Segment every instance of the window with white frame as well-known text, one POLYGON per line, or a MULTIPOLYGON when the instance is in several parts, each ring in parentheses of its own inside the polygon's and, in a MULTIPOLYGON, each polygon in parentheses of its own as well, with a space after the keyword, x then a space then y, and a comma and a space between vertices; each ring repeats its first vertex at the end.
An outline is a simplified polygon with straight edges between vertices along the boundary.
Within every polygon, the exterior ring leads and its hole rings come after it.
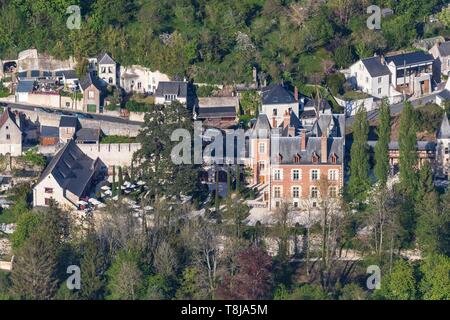
POLYGON ((274 169, 274 175, 273 173, 274 180, 278 180, 276 181, 282 180, 282 169, 274 169))
POLYGON ((313 198, 318 198, 318 188, 316 186, 312 186, 314 187, 311 187, 310 193, 310 197, 313 198))
POLYGON ((293 169, 292 172, 292 179, 293 181, 297 181, 301 179, 301 170, 297 169, 293 169))
POLYGON ((328 180, 333 181, 337 181, 338 179, 338 170, 334 169, 330 169, 328 172, 328 180))
POLYGON ((298 201, 294 201, 293 203, 293 207, 296 208, 300 207, 299 206, 299 202, 298 201))
POLYGON ((274 198, 281 198, 281 187, 279 186, 275 186, 274 189, 274 198))
POLYGON ((333 198, 337 197, 337 187, 335 186, 331 186, 329 189, 329 195, 332 199, 333 198))
POLYGON ((381 83, 382 79, 382 77, 378 77, 378 83, 381 83))
POLYGON ((312 181, 316 181, 319 180, 319 170, 317 169, 312 169, 311 172, 311 179, 312 181))
POLYGON ((292 197, 295 198, 300 198, 300 187, 296 186, 295 186, 293 187, 292 188, 292 197))
POLYGON ((94 99, 94 91, 88 91, 88 98, 90 99, 94 99))
POLYGON ((380 88, 378 88, 378 94, 381 94, 382 89, 380 88))
POLYGON ((259 152, 260 154, 265 153, 265 143, 259 143, 259 152))

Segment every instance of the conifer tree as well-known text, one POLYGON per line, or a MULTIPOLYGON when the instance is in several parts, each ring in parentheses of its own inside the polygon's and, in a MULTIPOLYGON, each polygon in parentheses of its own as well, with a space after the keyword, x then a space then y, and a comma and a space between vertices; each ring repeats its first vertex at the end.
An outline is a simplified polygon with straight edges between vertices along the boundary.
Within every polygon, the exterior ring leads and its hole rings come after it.
POLYGON ((369 168, 368 148, 367 141, 368 133, 369 129, 367 117, 367 113, 363 106, 360 106, 357 111, 354 119, 353 130, 353 141, 351 149, 349 192, 353 199, 362 200, 364 197, 366 192, 370 186, 369 175, 368 176, 369 168))
POLYGON ((380 123, 377 129, 378 139, 377 143, 375 146, 375 163, 374 172, 381 186, 385 186, 386 184, 389 173, 389 144, 391 136, 391 129, 390 124, 391 120, 390 111, 390 107, 386 99, 384 99, 381 106, 379 114, 380 123))
POLYGON ((415 196, 415 192, 417 187, 417 180, 416 167, 418 158, 416 149, 417 141, 416 134, 417 130, 415 116, 413 106, 407 101, 400 117, 399 134, 398 143, 399 141, 399 159, 400 181, 402 189, 405 193, 405 196, 411 200, 415 196))

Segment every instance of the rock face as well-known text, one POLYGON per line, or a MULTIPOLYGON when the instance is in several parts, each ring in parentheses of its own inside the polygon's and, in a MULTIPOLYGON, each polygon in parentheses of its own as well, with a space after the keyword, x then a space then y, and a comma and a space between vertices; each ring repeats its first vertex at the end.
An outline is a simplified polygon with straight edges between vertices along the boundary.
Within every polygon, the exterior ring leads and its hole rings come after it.
POLYGON ((51 71, 69 69, 74 69, 76 64, 75 60, 72 58, 65 60, 60 60, 56 59, 51 56, 43 54, 39 54, 36 49, 31 49, 20 52, 18 55, 17 67, 19 72, 27 71, 32 70, 40 70, 51 71))

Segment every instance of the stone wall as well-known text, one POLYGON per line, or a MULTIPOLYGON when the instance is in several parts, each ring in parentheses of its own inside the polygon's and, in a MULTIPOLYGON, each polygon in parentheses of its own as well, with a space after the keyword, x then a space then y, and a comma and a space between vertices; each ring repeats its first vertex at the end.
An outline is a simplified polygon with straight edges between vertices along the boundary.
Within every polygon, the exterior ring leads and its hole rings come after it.
POLYGON ((133 155, 136 151, 140 149, 141 145, 138 143, 124 143, 120 144, 100 144, 96 145, 90 144, 79 144, 77 145, 85 154, 94 159, 98 157, 109 167, 115 166, 130 167, 132 161, 133 155))

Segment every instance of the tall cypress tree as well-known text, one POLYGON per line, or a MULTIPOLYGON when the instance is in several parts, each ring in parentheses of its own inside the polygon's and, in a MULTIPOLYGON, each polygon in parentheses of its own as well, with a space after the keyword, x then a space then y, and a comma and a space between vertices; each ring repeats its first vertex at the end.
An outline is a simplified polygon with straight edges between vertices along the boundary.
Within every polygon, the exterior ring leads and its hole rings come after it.
POLYGON ((113 166, 112 173, 112 179, 113 177, 112 184, 112 196, 115 196, 116 192, 116 173, 115 166, 113 166))
POLYGON ((381 186, 385 186, 389 175, 389 144, 391 137, 391 128, 390 124, 391 120, 390 111, 390 107, 387 100, 384 99, 381 106, 379 113, 380 124, 377 129, 378 139, 377 143, 375 146, 375 163, 374 172, 381 186))
POLYGON ((119 166, 118 171, 118 189, 117 193, 119 197, 122 195, 122 190, 123 178, 122 167, 119 166))
POLYGON ((418 181, 415 204, 416 203, 417 204, 421 203, 425 196, 425 195, 434 191, 433 176, 432 169, 430 164, 427 160, 422 166, 419 171, 418 176, 418 181))
POLYGON ((405 106, 400 116, 399 135, 398 141, 399 145, 399 158, 400 182, 402 189, 405 193, 405 196, 411 199, 415 196, 415 192, 417 187, 417 180, 416 167, 418 160, 416 148, 417 144, 416 132, 417 132, 415 116, 413 107, 409 102, 405 102, 405 106))
POLYGON ((367 140, 369 129, 366 109, 362 106, 358 108, 358 109, 355 115, 353 127, 353 141, 350 154, 351 155, 350 166, 349 193, 353 199, 362 200, 364 197, 366 192, 370 186, 369 175, 369 164, 367 140))
POLYGON ((241 189, 240 182, 240 166, 238 163, 236 166, 236 192, 240 192, 240 187, 241 189))

